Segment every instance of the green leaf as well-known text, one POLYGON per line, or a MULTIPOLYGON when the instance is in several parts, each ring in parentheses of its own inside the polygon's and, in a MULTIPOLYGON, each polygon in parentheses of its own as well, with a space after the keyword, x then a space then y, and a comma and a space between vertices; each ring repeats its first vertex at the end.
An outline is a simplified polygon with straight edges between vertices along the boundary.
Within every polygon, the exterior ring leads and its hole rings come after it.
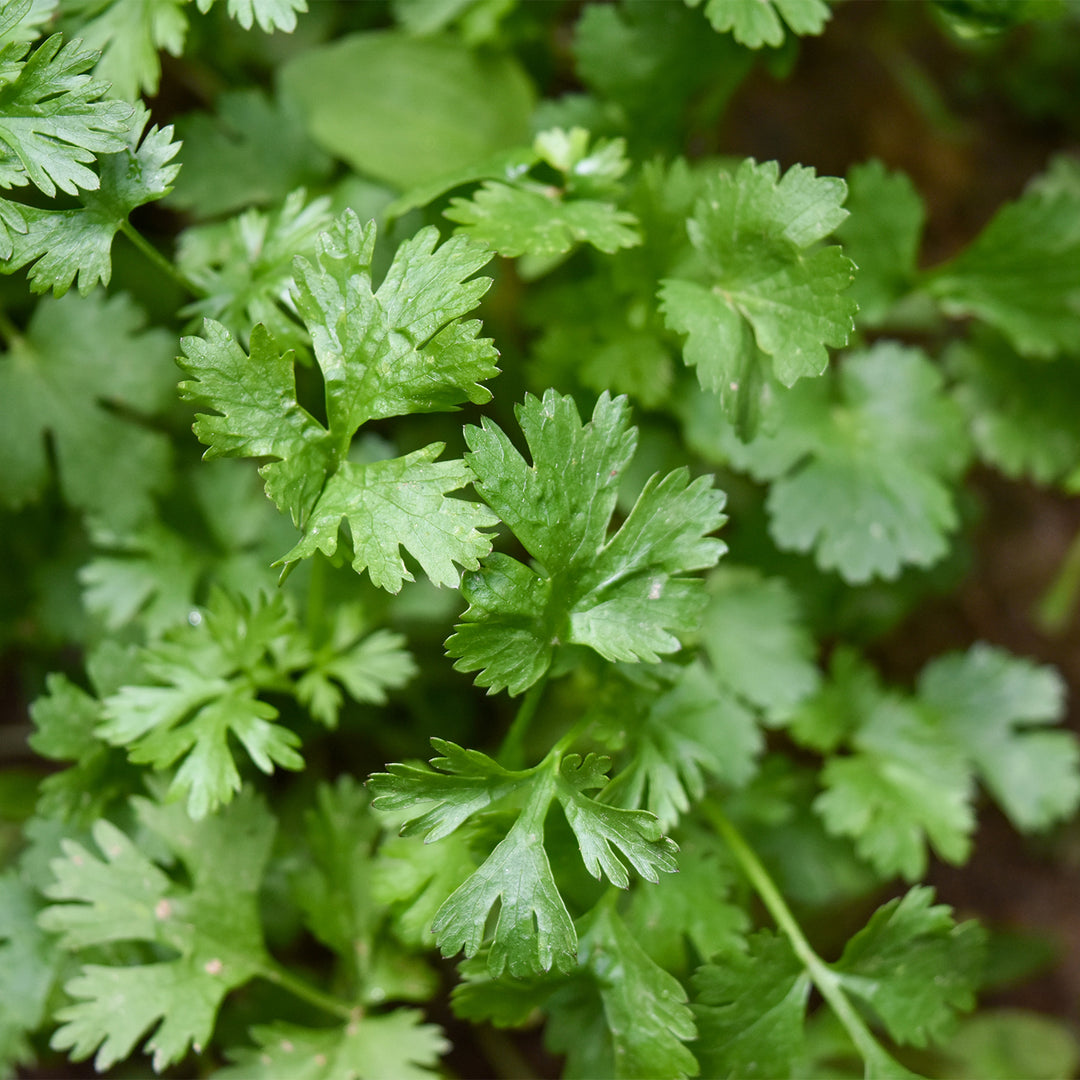
POLYGON ((295 321, 292 297, 294 256, 314 254, 316 237, 331 223, 328 197, 306 202, 306 193, 301 189, 290 193, 278 208, 265 213, 253 208, 228 221, 188 228, 179 236, 176 257, 177 267, 203 294, 184 309, 184 314, 214 319, 236 334, 245 336, 252 324, 262 323, 278 340, 302 345, 304 337, 295 321))
POLYGON ((1075 322, 1080 305, 1080 194, 1064 189, 1046 195, 1036 189, 1000 209, 974 242, 954 259, 927 275, 926 286, 948 315, 978 317, 1002 332, 1019 352, 1027 356, 1048 357, 1061 352, 1076 353, 1075 322))
POLYGON ((1024 358, 1004 341, 987 333, 951 347, 946 354, 946 364, 956 383, 953 394, 968 418, 970 432, 980 458, 1012 479, 1027 478, 1041 485, 1061 483, 1080 463, 1080 437, 1074 420, 1080 407, 1080 388, 1073 365, 1067 362, 1049 362, 1024 358))
POLYGON ((816 176, 813 169, 795 165, 781 177, 776 162, 760 164, 748 159, 733 174, 724 172, 710 178, 686 228, 709 273, 704 283, 672 277, 662 283, 659 296, 669 328, 688 335, 684 356, 688 364, 696 367, 702 387, 718 392, 724 413, 734 422, 747 407, 744 397, 757 398, 762 380, 775 378, 790 388, 800 377, 821 375, 828 362, 827 345, 844 346, 854 326, 855 300, 842 294, 852 282, 854 266, 838 248, 818 245, 848 216, 842 205, 847 187, 841 179, 816 176))
POLYGON ((939 657, 925 668, 919 678, 919 696, 939 713, 942 729, 974 766, 987 789, 1019 831, 1038 831, 1072 816, 1080 803, 1080 746, 1072 732, 1045 730, 1063 719, 1065 707, 1065 686, 1056 669, 1040 665, 980 642, 965 653, 939 657))
POLYGON ((890 342, 879 342, 869 350, 847 357, 835 378, 797 387, 781 400, 770 431, 732 453, 733 464, 762 479, 774 479, 767 498, 771 535, 782 549, 812 552, 820 569, 837 571, 848 583, 863 583, 874 577, 895 578, 904 565, 930 566, 948 551, 947 536, 959 523, 948 482, 961 475, 970 453, 962 416, 956 404, 941 393, 942 377, 921 351, 890 342))
POLYGON ((188 27, 188 17, 183 9, 187 0, 65 0, 65 12, 75 33, 91 48, 100 51, 101 56, 94 71, 116 95, 128 100, 137 100, 141 94, 157 95, 161 73, 159 49, 179 57, 183 51, 188 27))
MULTIPOLYGON (((746 3, 741 0, 705 0, 705 13, 714 29, 721 33, 730 31, 739 43, 749 48, 757 49, 765 45, 775 48, 783 45, 785 24, 796 35, 820 35, 831 15, 828 4, 821 0, 761 0, 757 3, 746 3)), ((684 0, 689 6, 696 7, 701 0, 684 0)))
POLYGON ((851 215, 836 229, 836 235, 843 243, 845 252, 858 268, 850 294, 859 306, 858 321, 866 325, 877 325, 895 302, 914 288, 917 280, 917 261, 926 211, 922 200, 906 173, 888 171, 877 159, 852 167, 847 178, 849 192, 846 205, 851 215))
POLYGON ((143 135, 149 112, 137 110, 128 135, 128 146, 99 158, 100 187, 81 193, 83 206, 68 210, 23 207, 22 213, 28 227, 24 234, 14 234, 12 258, 1 266, 6 274, 29 264, 32 291, 40 293, 52 290, 57 297, 65 295, 78 275, 78 291, 85 296, 99 283, 108 285, 112 274, 111 249, 116 234, 126 225, 131 211, 168 193, 180 166, 170 163, 181 145, 172 141, 173 129, 152 127, 143 135))
POLYGON ((695 993, 693 1011, 700 1035, 693 1048, 706 1076, 746 1076, 791 1077, 805 1050, 804 1018, 812 982, 786 939, 769 931, 760 931, 749 938, 745 951, 725 951, 712 962, 698 969, 692 980, 695 993))
POLYGON ((14 1074, 13 1065, 34 1065, 34 1053, 28 1037, 47 1020, 49 1003, 54 993, 64 958, 36 922, 39 906, 35 891, 13 870, 7 870, 0 878, 0 1070, 14 1074))
POLYGON ((180 117, 175 126, 184 148, 183 168, 170 195, 165 199, 169 205, 209 218, 250 206, 278 204, 293 190, 327 181, 333 162, 309 140, 295 104, 283 97, 269 99, 260 89, 225 90, 215 101, 215 113, 193 112, 180 117))
POLYGON ((583 425, 573 400, 549 390, 541 400, 529 395, 516 411, 533 459, 530 466, 496 425, 485 419, 481 428, 466 427, 467 461, 477 489, 538 564, 532 569, 505 555, 491 556, 479 571, 465 576, 461 590, 470 604, 446 647, 460 671, 480 670, 478 685, 520 693, 545 672, 557 643, 586 644, 608 660, 651 661, 680 647, 675 633, 690 629, 700 610, 699 583, 681 575, 713 565, 726 547, 707 535, 723 524, 723 494, 712 489, 706 476, 691 482, 685 468, 649 480, 619 531, 607 536, 620 477, 633 455, 637 432, 629 426, 627 400, 601 395, 590 422, 583 425))
POLYGON ((971 1010, 975 1004, 975 991, 980 982, 986 933, 973 920, 957 926, 947 905, 932 906, 933 889, 916 886, 903 897, 890 901, 876 911, 865 928, 851 938, 834 968, 845 988, 871 1006, 894 1041, 921 1046, 941 1042, 955 1025, 955 1012, 971 1010))
POLYGON ((204 338, 184 338, 181 364, 193 379, 180 385, 183 396, 222 415, 198 414, 194 430, 212 456, 262 456, 278 459, 261 467, 268 493, 305 533, 300 542, 280 560, 288 565, 319 550, 329 555, 337 550, 339 524, 344 517, 352 528, 352 564, 359 573, 367 568, 374 582, 395 592, 412 577, 398 551, 403 546, 437 584, 457 585, 457 564, 473 570, 491 543, 477 529, 497 523, 489 511, 478 505, 444 497, 469 481, 461 462, 435 462, 443 447, 436 443, 405 457, 364 464, 346 460, 355 431, 367 421, 411 413, 446 410, 463 401, 484 402, 491 396, 479 382, 497 373, 491 341, 477 338, 479 322, 461 322, 490 284, 489 279, 467 279, 492 256, 464 238, 453 238, 436 250, 437 231, 428 227, 400 246, 379 288, 372 290, 371 268, 375 239, 374 222, 362 227, 350 210, 317 243, 316 265, 296 259, 296 305, 310 332, 324 383, 328 428, 297 402, 292 354, 280 355, 271 337, 260 326, 253 330, 250 359, 219 324, 207 322, 204 338))
POLYGON ((1058 1077, 1074 1075, 1080 1062, 1080 1044, 1070 1028, 1057 1019, 1018 1009, 989 1009, 963 1021, 955 1035, 943 1049, 948 1062, 949 1075, 960 1077, 1023 1077, 1029 1080, 1054 1080, 1058 1077))
POLYGON ((102 99, 109 85, 95 81, 86 73, 97 58, 95 52, 83 50, 83 42, 72 41, 64 45, 62 35, 52 35, 12 72, 6 74, 0 93, 0 187, 8 188, 31 183, 50 197, 61 191, 71 195, 98 189, 100 180, 90 168, 96 155, 123 151, 133 122, 134 109, 121 101, 102 99))
POLYGON ((61 491, 68 504, 118 527, 130 526, 151 512, 151 493, 162 489, 168 480, 171 455, 167 438, 152 427, 151 418, 164 411, 172 396, 171 336, 163 329, 144 330, 145 316, 125 295, 42 301, 36 308, 24 335, 11 339, 7 353, 0 357, 0 400, 5 404, 5 422, 0 425, 0 503, 16 508, 41 497, 49 480, 50 458, 46 442, 50 438, 61 491))
POLYGON ((830 757, 820 773, 824 790, 813 803, 831 834, 851 837, 859 854, 885 876, 900 874, 910 881, 924 874, 927 863, 926 842, 947 862, 960 863, 966 860, 975 823, 971 805, 971 778, 965 759, 938 722, 936 712, 876 687, 864 690, 865 704, 853 718, 855 730, 846 738, 852 753, 830 757))
POLYGON ((460 231, 489 246, 503 256, 514 257, 524 254, 547 256, 565 253, 578 243, 588 243, 608 254, 641 243, 634 216, 610 204, 588 199, 564 200, 543 191, 527 190, 488 180, 469 200, 454 198, 444 216, 462 225, 460 231))
POLYGON ((592 1031, 582 1037, 580 1011, 574 1008, 556 1011, 554 1002, 547 1037, 550 1048, 569 1053, 567 1076, 604 1075, 623 1080, 646 1080, 653 1077, 684 1078, 698 1074, 698 1064, 685 1043, 697 1033, 684 990, 679 981, 654 963, 610 904, 602 904, 581 923, 580 963, 590 979, 592 995, 598 996, 603 1018, 600 1046, 581 1047, 581 1043, 592 1038, 592 1031), (590 1056, 593 1067, 604 1059, 604 1071, 581 1072, 574 1059, 583 1054, 590 1056))
POLYGON ((386 30, 351 35, 319 48, 309 48, 282 68, 280 86, 300 106, 313 141, 363 174, 405 190, 483 160, 497 151, 517 147, 526 142, 534 92, 525 72, 509 54, 492 51, 478 52, 451 37, 414 38, 397 31, 386 30))
MULTIPOLYGON (((308 12, 307 0, 226 0, 226 8, 228 16, 237 21, 244 30, 250 30, 256 22, 264 33, 273 33, 276 29, 289 34, 296 28, 298 13, 308 12)), ((197 7, 204 13, 210 10, 214 3, 222 0, 196 0, 197 7)))
POLYGON ((590 873, 624 889, 629 883, 624 857, 644 879, 655 882, 659 872, 675 871, 675 844, 665 836, 653 814, 603 805, 582 793, 605 785, 608 759, 550 756, 540 765, 525 771, 508 771, 486 755, 438 738, 431 742, 444 756, 431 760, 436 769, 396 763, 369 779, 374 809, 394 811, 434 802, 426 812, 408 818, 402 828, 402 835, 423 834, 429 843, 447 836, 477 814, 513 796, 516 820, 482 865, 449 896, 436 913, 433 927, 439 947, 447 957, 463 949, 467 958, 476 955, 484 940, 487 915, 499 904, 488 955, 489 970, 496 978, 505 970, 518 977, 552 969, 568 972, 574 967, 577 935, 554 879, 544 844, 544 821, 553 802, 558 801, 578 841, 583 862, 590 873))
POLYGON ((254 1027, 250 1032, 257 1046, 231 1049, 228 1056, 233 1064, 213 1074, 221 1080, 276 1080, 284 1075, 303 1080, 380 1080, 387 1077, 403 1080, 430 1080, 435 1075, 439 1057, 451 1048, 437 1025, 422 1023, 423 1014, 416 1010, 398 1009, 385 1015, 366 1015, 342 1027, 315 1029, 282 1022, 254 1027))
POLYGON ((814 659, 816 648, 807 628, 801 623, 798 601, 783 579, 763 579, 753 571, 730 567, 712 572, 706 586, 711 598, 702 619, 702 644, 717 678, 745 701, 763 710, 770 720, 781 721, 799 702, 817 690, 821 679, 814 659))
POLYGON ((212 1034, 217 1011, 226 994, 267 968, 269 961, 262 942, 257 893, 273 840, 274 822, 260 802, 243 796, 224 812, 200 823, 191 822, 181 806, 162 807, 137 797, 132 803, 143 826, 183 863, 191 879, 191 888, 175 883, 122 832, 104 820, 94 827, 94 841, 103 858, 72 841, 64 841, 65 856, 53 862, 55 881, 45 892, 55 902, 38 919, 44 929, 60 934, 62 947, 75 949, 112 941, 146 941, 175 952, 177 958, 132 966, 87 965, 64 988, 76 1001, 55 1014, 62 1026, 54 1033, 51 1045, 80 1061, 96 1051, 95 1066, 101 1072, 128 1055, 138 1041, 153 1027, 146 1049, 153 1052, 155 1071, 182 1059, 193 1048, 205 1046, 212 1034))
POLYGON ((273 723, 279 710, 256 696, 265 681, 273 682, 273 674, 259 669, 265 657, 272 659, 278 640, 296 631, 280 593, 272 602, 263 597, 254 605, 218 591, 209 610, 192 625, 176 630, 143 652, 147 682, 125 685, 104 700, 104 718, 95 733, 111 745, 125 747, 132 762, 164 769, 181 762, 169 790, 178 797, 186 796, 189 813, 197 820, 231 800, 242 785, 229 736, 239 741, 254 764, 264 773, 273 773, 275 765, 289 769, 302 768, 303 760, 295 748, 301 740, 290 730, 273 723))

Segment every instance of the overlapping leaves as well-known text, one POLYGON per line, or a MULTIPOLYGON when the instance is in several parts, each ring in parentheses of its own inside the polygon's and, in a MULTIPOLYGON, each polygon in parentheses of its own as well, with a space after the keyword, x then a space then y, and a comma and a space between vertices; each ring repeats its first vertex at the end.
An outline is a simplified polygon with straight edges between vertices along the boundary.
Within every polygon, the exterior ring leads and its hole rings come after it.
POLYGON ((532 770, 507 770, 485 754, 439 739, 431 740, 442 756, 431 760, 435 768, 397 763, 369 780, 376 810, 408 810, 431 803, 427 810, 409 818, 402 830, 405 835, 423 834, 428 843, 447 837, 471 818, 503 803, 515 815, 511 826, 481 866, 446 899, 436 913, 433 928, 438 946, 446 956, 463 950, 467 958, 476 954, 486 939, 486 915, 498 905, 498 911, 487 954, 488 967, 496 977, 506 970, 516 977, 552 969, 568 973, 575 964, 578 934, 556 883, 544 844, 545 818, 557 801, 577 840, 584 865, 593 876, 625 889, 630 881, 627 863, 642 877, 655 883, 659 873, 675 871, 675 844, 663 835, 659 821, 647 811, 622 809, 597 802, 585 793, 605 786, 610 762, 604 758, 551 755, 532 770))
POLYGON ((377 291, 370 278, 376 226, 363 226, 350 210, 318 239, 316 263, 296 260, 296 306, 310 333, 324 381, 327 427, 297 401, 292 354, 281 354, 271 336, 259 325, 252 331, 249 357, 221 325, 208 320, 203 338, 185 338, 182 366, 193 378, 180 386, 185 397, 217 413, 198 415, 195 432, 209 448, 206 456, 271 457, 262 470, 268 494, 301 528, 304 536, 281 560, 287 566, 318 551, 331 556, 337 551, 342 520, 350 525, 353 568, 368 572, 374 583, 395 593, 412 577, 400 554, 403 546, 436 584, 457 585, 460 565, 474 570, 491 543, 478 529, 497 521, 484 507, 446 496, 469 482, 462 461, 437 461, 445 445, 436 442, 406 457, 370 462, 348 460, 353 436, 367 420, 448 409, 464 401, 484 402, 491 396, 479 383, 497 373, 490 341, 478 338, 479 322, 461 320, 477 303, 490 281, 470 277, 490 259, 490 253, 460 236, 436 248, 437 231, 427 228, 401 246, 377 291))

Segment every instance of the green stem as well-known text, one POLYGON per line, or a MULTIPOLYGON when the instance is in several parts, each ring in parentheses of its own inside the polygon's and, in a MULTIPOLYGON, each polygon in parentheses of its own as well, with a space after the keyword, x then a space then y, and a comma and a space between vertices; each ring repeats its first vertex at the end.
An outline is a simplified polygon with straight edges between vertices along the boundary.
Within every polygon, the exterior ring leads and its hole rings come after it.
POLYGON ((168 260, 133 227, 126 219, 120 226, 120 230, 123 234, 143 255, 168 277, 178 284, 184 290, 194 297, 201 297, 205 295, 204 291, 197 286, 168 260))
POLYGON ((847 996, 837 974, 816 954, 772 879, 756 854, 720 808, 710 802, 702 807, 710 822, 726 843, 771 916, 788 939, 796 955, 803 964, 816 987, 837 1016, 867 1064, 887 1061, 896 1067, 847 996))
POLYGON ((1080 533, 1078 531, 1060 565, 1054 580, 1039 600, 1036 609, 1036 619, 1040 627, 1045 633, 1053 635, 1062 634, 1075 611, 1080 593, 1080 533))
POLYGON ((327 561, 320 551, 316 551, 311 560, 307 599, 306 621, 313 643, 317 645, 321 644, 321 636, 327 631, 324 624, 327 577, 327 561))
POLYGON ((546 673, 528 690, 498 752, 497 759, 507 769, 522 769, 525 764, 524 743, 525 735, 535 713, 548 681, 548 673, 546 673))
POLYGON ((357 1008, 338 998, 327 994, 294 975, 280 964, 273 963, 259 971, 262 977, 286 990, 295 996, 331 1014, 347 1020, 357 1019, 357 1008))

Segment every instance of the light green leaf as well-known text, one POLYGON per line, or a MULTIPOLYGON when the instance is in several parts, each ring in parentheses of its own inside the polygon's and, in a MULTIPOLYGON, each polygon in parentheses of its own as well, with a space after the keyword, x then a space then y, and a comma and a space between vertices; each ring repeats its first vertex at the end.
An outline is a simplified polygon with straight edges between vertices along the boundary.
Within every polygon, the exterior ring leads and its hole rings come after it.
POLYGON ((451 1048, 437 1025, 422 1023, 423 1014, 416 1010, 398 1009, 383 1015, 366 1015, 343 1027, 313 1029, 282 1022, 254 1027, 250 1032, 257 1046, 229 1050, 230 1066, 213 1074, 219 1080, 278 1080, 285 1075, 294 1080, 381 1080, 392 1077, 396 1080, 431 1080, 435 1075, 439 1057, 451 1048))
POLYGON ((274 822, 260 802, 245 796, 219 815, 194 824, 179 805, 162 807, 140 798, 132 801, 142 825, 181 860, 191 877, 191 888, 175 883, 120 831, 103 820, 94 827, 94 841, 103 858, 72 841, 64 841, 65 857, 52 863, 56 880, 45 893, 56 902, 38 918, 43 928, 62 935, 64 947, 75 948, 111 941, 147 941, 177 954, 175 959, 130 966, 87 965, 64 988, 76 1001, 55 1014, 61 1024, 50 1044, 80 1061, 97 1051, 94 1065, 100 1072, 128 1056, 142 1036, 153 1029, 145 1050, 153 1053, 155 1071, 182 1059, 192 1047, 205 1046, 211 1037, 218 1008, 228 991, 250 980, 270 963, 262 942, 257 893, 273 840, 274 822))
POLYGON ((978 317, 1001 331, 1021 354, 1040 357, 1077 352, 1075 325, 1080 306, 1080 193, 1066 189, 1044 195, 1037 189, 1002 207, 973 243, 955 258, 926 275, 926 287, 949 315, 978 317))
POLYGON ((414 38, 401 32, 386 30, 351 35, 324 47, 308 49, 281 69, 281 86, 299 105, 314 141, 361 173, 405 190, 527 142, 534 92, 526 74, 510 55, 492 51, 481 53, 450 37, 414 38))
MULTIPOLYGON (((229 17, 237 21, 243 29, 250 30, 256 22, 264 33, 273 33, 276 29, 290 34, 296 27, 298 13, 308 12, 307 0, 226 0, 226 9, 229 17)), ((216 0, 196 0, 199 10, 204 13, 210 10, 216 0)))
POLYGON ((0 359, 0 398, 4 403, 6 421, 0 425, 0 503, 15 508, 40 498, 49 480, 50 464, 46 440, 50 438, 60 487, 66 503, 116 527, 129 527, 151 513, 151 495, 167 484, 171 455, 167 438, 147 422, 164 411, 173 396, 172 341, 165 329, 144 330, 145 315, 124 295, 46 300, 37 305, 24 335, 13 339, 0 359))
POLYGON ((919 696, 937 711, 943 731, 971 761, 989 792, 1014 824, 1021 831, 1038 831, 1072 816, 1080 802, 1080 747, 1073 732, 1045 729, 1061 721, 1065 708, 1065 684, 1057 671, 980 642, 966 653, 941 656, 925 668, 919 678, 919 696))
MULTIPOLYGON (((757 49, 765 45, 775 48, 784 44, 784 24, 796 35, 820 35, 831 14, 828 4, 821 0, 760 0, 750 3, 740 0, 705 0, 705 13, 714 29, 721 33, 730 31, 739 43, 751 49, 757 49)), ((701 0, 685 0, 689 6, 696 7, 701 0)))

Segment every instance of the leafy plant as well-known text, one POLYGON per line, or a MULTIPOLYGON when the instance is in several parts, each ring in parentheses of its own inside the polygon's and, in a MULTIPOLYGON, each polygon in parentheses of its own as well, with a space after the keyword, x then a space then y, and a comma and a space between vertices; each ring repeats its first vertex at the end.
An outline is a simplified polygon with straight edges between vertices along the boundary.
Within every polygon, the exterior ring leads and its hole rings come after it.
MULTIPOLYGON (((1080 167, 1063 155, 932 266, 934 215, 911 178, 879 160, 851 162, 845 179, 808 165, 727 156, 721 119, 740 110, 739 84, 786 78, 835 13, 824 0, 546 5, 480 0, 305 5, 304 0, 0 0, 0 552, 0 641, 27 708, 27 751, 0 758, 0 1072, 64 1070, 64 1058, 121 1076, 146 1068, 175 1075, 348 1079, 557 1072, 568 1077, 1072 1076, 1080 1059, 1076 1035, 1057 1018, 979 1006, 1004 967, 1027 975, 1044 961, 1034 943, 1009 960, 1006 935, 935 898, 936 867, 970 860, 981 815, 997 812, 1022 835, 1063 827, 1080 807, 1080 743, 1065 726, 1066 680, 1052 666, 985 640, 916 648, 919 663, 889 664, 891 631, 913 638, 925 597, 959 588, 970 563, 982 474, 1075 492, 1080 462, 1075 416, 1080 308, 1080 167)), ((941 0, 930 15, 968 74, 1005 31, 1023 35, 1045 18, 1076 42, 1076 15, 1043 5, 941 0)), ((1047 601, 1044 625, 1066 624, 1080 579, 1073 551, 1047 601)))

